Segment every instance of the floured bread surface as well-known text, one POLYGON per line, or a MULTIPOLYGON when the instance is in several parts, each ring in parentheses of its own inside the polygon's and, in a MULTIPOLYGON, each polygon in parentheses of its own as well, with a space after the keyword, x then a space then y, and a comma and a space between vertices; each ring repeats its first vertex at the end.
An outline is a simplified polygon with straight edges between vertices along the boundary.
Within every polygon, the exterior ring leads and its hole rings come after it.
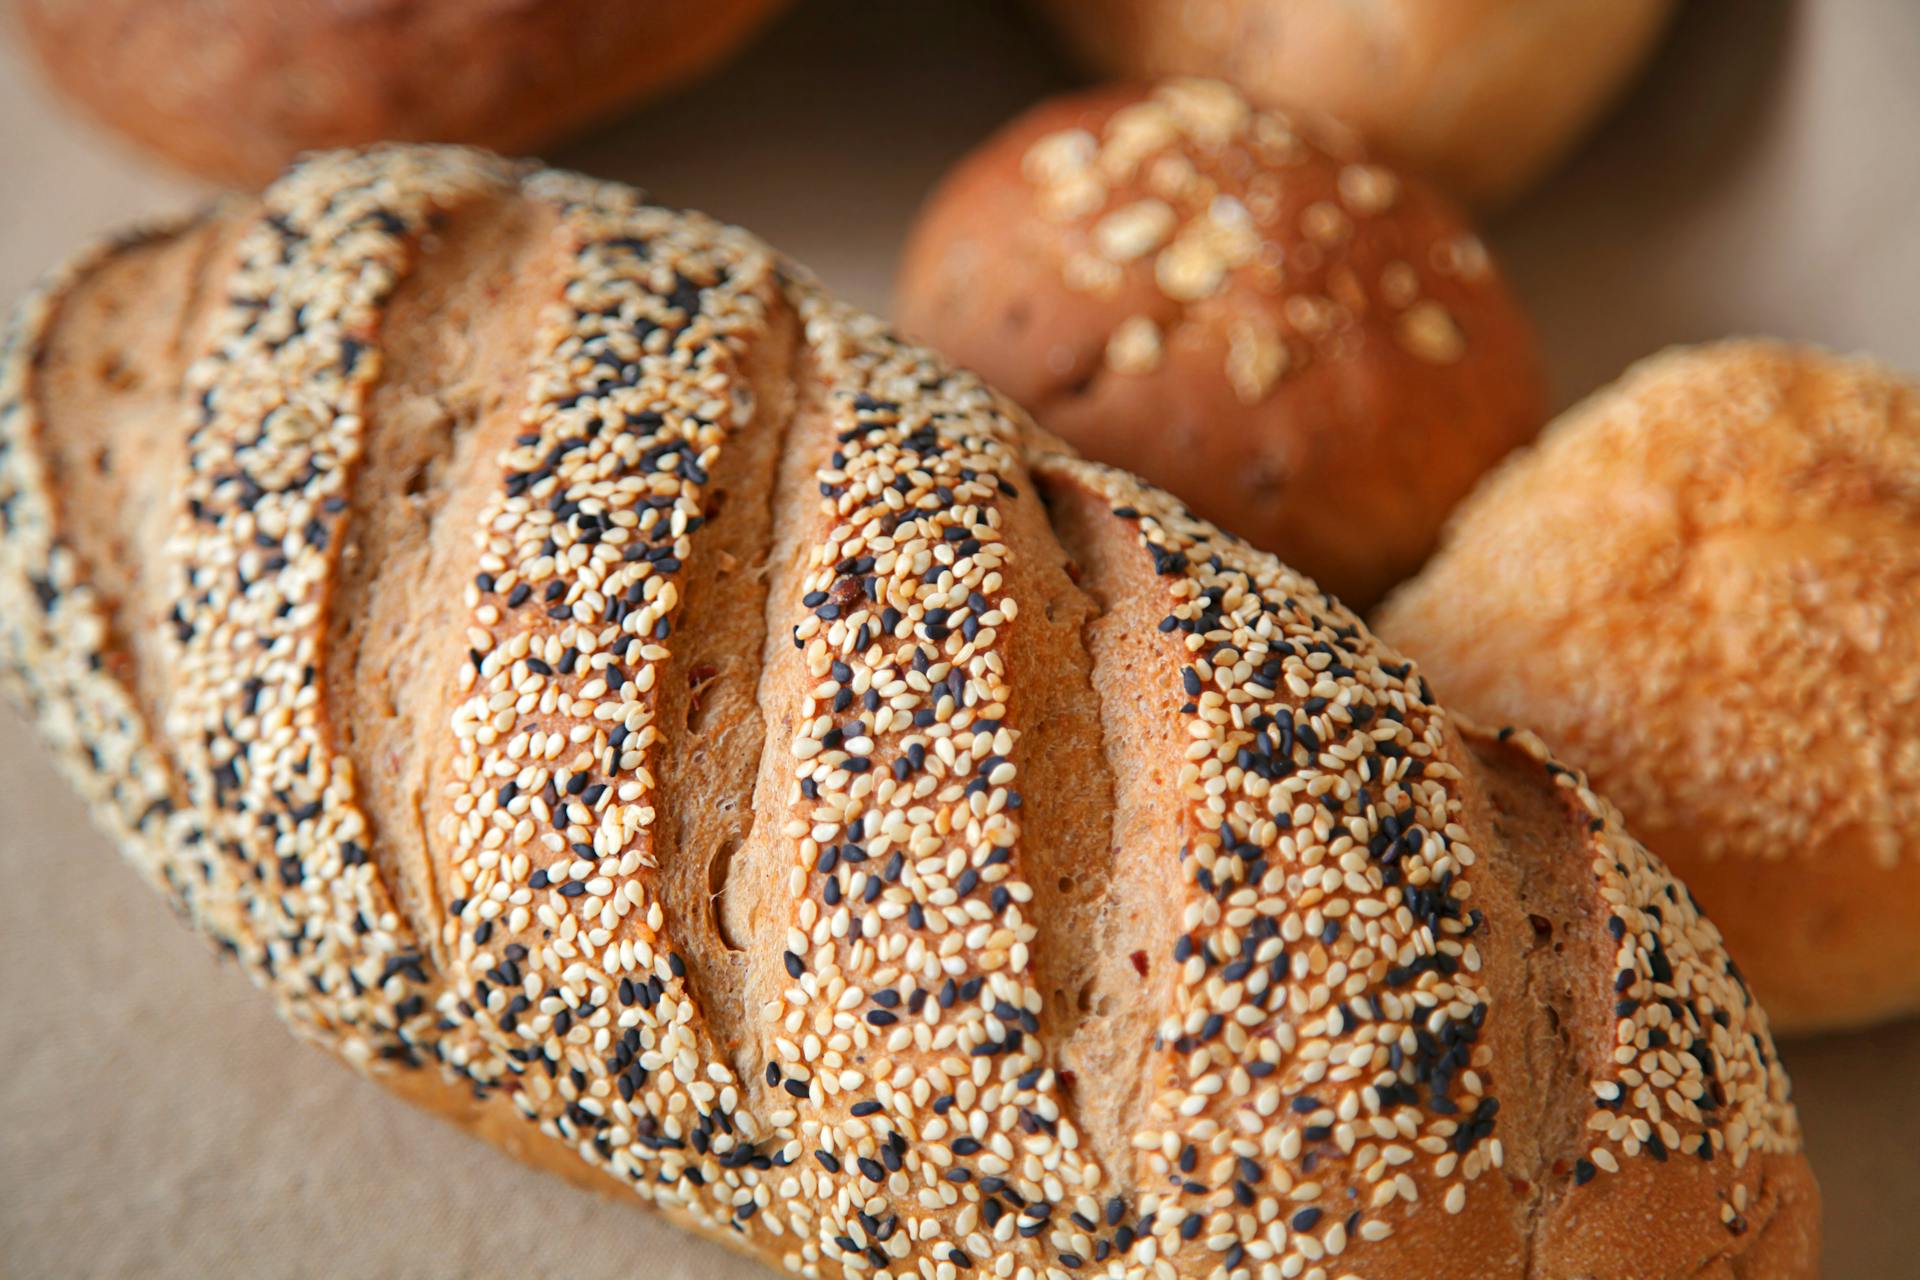
POLYGON ((1523 735, 1494 740, 1448 718, 1417 673, 1309 581, 1197 520, 1156 489, 1063 452, 982 384, 843 307, 749 236, 617 187, 452 149, 396 148, 315 158, 259 199, 95 253, 26 307, 8 353, 0 421, 0 652, 53 747, 137 862, 253 975, 303 1033, 537 1164, 631 1190, 686 1223, 803 1276, 1243 1276, 1810 1275, 1819 1212, 1782 1069, 1711 924, 1584 783, 1523 735))

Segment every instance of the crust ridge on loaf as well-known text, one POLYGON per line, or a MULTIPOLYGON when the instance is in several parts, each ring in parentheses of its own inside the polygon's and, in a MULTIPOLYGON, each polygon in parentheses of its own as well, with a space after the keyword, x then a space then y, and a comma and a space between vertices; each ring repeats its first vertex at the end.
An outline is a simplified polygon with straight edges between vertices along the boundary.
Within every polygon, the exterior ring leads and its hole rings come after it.
POLYGON ((1421 676, 1308 580, 1195 518, 1162 492, 1065 452, 986 386, 839 304, 750 236, 619 187, 440 147, 318 156, 253 203, 210 213, 216 245, 162 243, 213 272, 191 366, 73 416, 62 380, 92 377, 113 331, 60 322, 82 281, 132 269, 122 248, 82 262, 21 313, 0 382, 0 652, 16 688, 112 829, 313 1039, 539 1164, 637 1193, 674 1217, 796 1274, 826 1276, 1500 1276, 1701 1274, 1767 1236, 1766 1275, 1809 1275, 1818 1205, 1767 1024, 1688 897, 1583 782, 1525 734, 1491 740, 1439 708, 1421 676), (161 629, 103 591, 63 497, 112 481, 165 506, 176 536, 132 552, 172 611, 161 629), (167 475, 60 481, 120 405, 180 440, 167 475), (1650 1245, 1626 1230, 1657 1202, 1670 1227, 1650 1245))

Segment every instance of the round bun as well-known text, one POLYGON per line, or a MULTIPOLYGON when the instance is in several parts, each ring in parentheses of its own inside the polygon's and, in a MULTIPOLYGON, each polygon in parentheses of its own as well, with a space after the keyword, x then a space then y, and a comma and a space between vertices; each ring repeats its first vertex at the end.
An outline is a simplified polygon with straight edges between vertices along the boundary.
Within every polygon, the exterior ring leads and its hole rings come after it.
POLYGON ((1502 467, 1462 509, 1435 560, 1380 611, 1380 630, 1422 660, 1443 697, 1483 719, 1533 726, 1586 769, 1693 888, 1781 1030, 1804 1031, 1858 1024, 1920 1009, 1920 387, 1869 362, 1775 343, 1736 342, 1669 352, 1642 364, 1552 426, 1536 447, 1502 467))
POLYGON ((301 151, 391 139, 466 142, 508 150, 534 149, 626 104, 686 80, 733 49, 784 0, 653 0, 619 4, 590 0, 333 0, 17 0, 20 28, 52 83, 100 120, 175 164, 214 180, 253 187, 271 178, 301 151))
POLYGON ((1263 104, 1317 110, 1351 121, 1386 154, 1438 181, 1456 197, 1481 207, 1501 203, 1535 180, 1577 140, 1643 59, 1663 26, 1672 0, 1373 0, 1225 0, 1203 5, 1187 0, 1042 0, 1042 7, 1090 65, 1116 78, 1145 79, 1173 75, 1211 75, 1231 80, 1263 104))
POLYGON ((903 327, 982 373, 1082 451, 1140 474, 1181 496, 1201 515, 1279 555, 1358 608, 1369 604, 1424 561, 1447 514, 1490 464, 1535 432, 1547 415, 1536 339, 1521 309, 1459 213, 1428 187, 1368 161, 1354 136, 1334 123, 1256 110, 1220 81, 1176 80, 1153 87, 1115 87, 1049 101, 1018 120, 964 161, 931 198, 909 243, 898 284, 897 315, 903 327))

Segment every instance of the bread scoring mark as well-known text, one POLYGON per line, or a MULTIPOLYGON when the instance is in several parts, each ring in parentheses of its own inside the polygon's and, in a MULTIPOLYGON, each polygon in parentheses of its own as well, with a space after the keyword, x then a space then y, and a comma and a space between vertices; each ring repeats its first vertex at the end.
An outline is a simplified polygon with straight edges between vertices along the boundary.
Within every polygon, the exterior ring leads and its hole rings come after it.
POLYGON ((369 855, 370 834, 347 758, 336 752, 315 684, 346 495, 360 453, 364 406, 379 370, 379 327, 388 301, 438 211, 502 188, 513 170, 476 152, 409 150, 333 155, 295 172, 266 193, 213 330, 212 351, 187 372, 193 419, 183 505, 170 553, 183 574, 170 639, 179 688, 166 717, 190 795, 229 870, 242 956, 256 965, 294 1026, 364 1066, 379 1058, 414 1063, 433 1032, 433 986, 418 945, 369 855))
POLYGON ((445 1056, 463 1072, 508 1081, 519 1109, 545 1129, 652 1200, 683 1211, 708 1229, 745 1231, 774 1198, 764 1174, 794 1157, 747 1107, 726 1055, 709 1038, 683 947, 654 884, 657 755, 662 735, 685 730, 656 722, 659 682, 668 675, 682 582, 707 516, 709 474, 731 434, 757 425, 740 357, 765 331, 775 275, 770 254, 743 236, 651 205, 627 188, 547 172, 528 180, 526 193, 559 209, 565 281, 538 337, 522 430, 501 456, 503 486, 478 515, 476 572, 465 593, 470 623, 450 728, 458 744, 448 791, 443 939, 453 972, 440 1011, 451 1029, 445 1056))
MULTIPOLYGON (((1230 1269, 1248 1259, 1310 1265, 1391 1233, 1421 1192, 1414 1171, 1429 1173, 1449 1214, 1463 1211, 1473 1182, 1502 1163, 1490 1050, 1475 1043, 1488 1010, 1476 942, 1481 916, 1470 904, 1474 861, 1446 719, 1409 663, 1396 662, 1308 581, 1196 520, 1171 498, 1101 465, 1051 454, 1034 465, 1043 484, 1078 484, 1109 501, 1113 517, 1131 523, 1175 603, 1160 626, 1178 651, 1192 747, 1180 783, 1196 836, 1178 855, 1193 871, 1172 960, 1182 968, 1181 1002, 1162 1026, 1152 1114, 1160 1127, 1137 1134, 1141 1185, 1173 1188, 1140 1204, 1162 1233, 1207 1241, 1230 1269)), ((1576 1186, 1634 1156, 1729 1157, 1737 1176, 1756 1154, 1797 1151, 1800 1141, 1786 1081, 1760 1013, 1694 902, 1579 778, 1525 734, 1516 739, 1571 794, 1588 823, 1595 877, 1618 948, 1615 1069, 1594 1083, 1593 1143, 1571 1172, 1576 1186)), ((1732 1192, 1744 1202, 1751 1173, 1732 1192)))
POLYGON ((1469 903, 1476 856, 1463 823, 1462 781, 1449 753, 1446 722, 1409 664, 1395 662, 1311 582, 1194 518, 1172 499, 1109 467, 1051 454, 1035 465, 1042 483, 1083 488, 1132 528, 1169 598, 1162 623, 1166 678, 1179 680, 1188 749, 1177 783, 1189 836, 1173 855, 1187 871, 1171 961, 1181 975, 1144 1082, 1146 1123, 1134 1136, 1143 1208, 1166 1253, 1205 1248, 1230 1271, 1251 1263, 1305 1269, 1387 1235, 1410 1213, 1425 1180, 1449 1214, 1465 1209, 1469 1186, 1502 1163, 1490 1049, 1477 1043, 1488 1009, 1476 936, 1483 918, 1469 903))
POLYGON ((800 304, 811 333, 840 335, 819 354, 830 390, 832 445, 816 475, 818 524, 784 635, 805 665, 804 694, 793 718, 784 837, 790 842, 784 986, 765 1011, 771 1047, 765 1081, 810 1155, 798 1178, 806 1203, 787 1207, 790 1222, 813 1237, 797 1261, 900 1274, 913 1266, 938 1278, 981 1267, 1003 1274, 1057 1274, 1118 1258, 1113 1233, 1131 1214, 1081 1145, 1039 1033, 1042 1008, 1029 953, 1036 931, 1020 860, 1019 732, 1005 666, 1006 636, 1018 622, 1003 524, 1021 472, 1019 429, 977 379, 940 368, 875 325, 809 294, 800 304))
MULTIPOLYGON (((1590 789, 1583 773, 1555 761, 1536 734, 1508 729, 1499 735, 1539 763, 1588 826, 1592 877, 1609 909, 1605 928, 1616 946, 1613 982, 1615 1031, 1611 1070, 1591 1082, 1595 1108, 1587 1121, 1591 1144, 1574 1169, 1577 1184, 1618 1168, 1621 1157, 1729 1159, 1736 1173, 1746 1171, 1756 1155, 1798 1151, 1801 1136, 1787 1076, 1771 1041, 1765 1013, 1755 1004, 1716 927, 1702 915, 1692 896, 1661 862, 1625 830, 1617 809, 1590 789)), ((1757 1169, 1735 1186, 1740 1205, 1758 1181, 1757 1169)))
POLYGON ((40 434, 47 429, 37 398, 50 331, 64 302, 81 281, 119 255, 187 233, 200 221, 199 215, 133 228, 80 253, 20 302, 0 352, 0 685, 30 712, 55 759, 128 858, 195 926, 229 948, 236 945, 227 921, 231 892, 208 848, 198 814, 185 804, 171 761, 153 740, 153 728, 126 685, 112 675, 110 606, 87 579, 86 565, 60 531, 65 516, 49 478, 40 434))

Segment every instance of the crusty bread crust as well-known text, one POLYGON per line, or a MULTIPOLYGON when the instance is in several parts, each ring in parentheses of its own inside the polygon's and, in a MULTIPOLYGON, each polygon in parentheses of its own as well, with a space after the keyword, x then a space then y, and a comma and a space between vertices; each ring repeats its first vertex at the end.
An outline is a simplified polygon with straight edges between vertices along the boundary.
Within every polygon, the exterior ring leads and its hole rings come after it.
POLYGON ((1176 80, 1150 86, 1111 86, 1052 99, 1024 114, 968 156, 929 198, 903 253, 895 314, 903 329, 984 376, 1080 451, 1148 478, 1187 500, 1197 513, 1299 567, 1355 608, 1368 608, 1428 557, 1447 514, 1491 464, 1533 435, 1548 416, 1544 372, 1529 320, 1469 224, 1433 187, 1374 161, 1348 128, 1317 117, 1257 109, 1220 81, 1176 80))
POLYGON ((780 8, 777 0, 206 0, 18 0, 19 28, 53 84, 101 121, 174 164, 214 180, 251 187, 266 182, 303 151, 388 140, 456 142, 516 151, 534 150, 635 100, 671 89, 724 58, 780 8))
POLYGON ((1040 7, 1088 62, 1112 78, 1150 79, 1172 75, 1215 76, 1233 82, 1266 106, 1320 111, 1347 121, 1363 132, 1382 154, 1430 178, 1463 202, 1485 209, 1508 202, 1548 171, 1591 126, 1645 59, 1665 25, 1673 0, 1374 0, 1366 5, 1324 0, 1040 0, 1040 7))
POLYGON ((1870 362, 1776 342, 1736 341, 1660 354, 1569 412, 1532 448, 1491 477, 1458 514, 1436 559, 1381 610, 1381 632, 1426 662, 1444 696, 1490 722, 1533 724, 1588 770, 1706 903, 1778 1027, 1799 1031, 1845 1026, 1920 1010, 1920 394, 1912 381, 1870 362))
POLYGON ((838 304, 745 233, 648 204, 632 190, 444 148, 322 156, 251 202, 89 258, 24 310, 0 384, 0 655, 61 759, 132 854, 314 1040, 523 1158, 617 1190, 798 1275, 1810 1276, 1819 1204, 1766 1025, 1688 898, 1579 779, 1523 736, 1489 739, 1436 707, 1421 677, 1308 580, 1193 518, 1160 491, 1060 450, 985 386, 838 304))

